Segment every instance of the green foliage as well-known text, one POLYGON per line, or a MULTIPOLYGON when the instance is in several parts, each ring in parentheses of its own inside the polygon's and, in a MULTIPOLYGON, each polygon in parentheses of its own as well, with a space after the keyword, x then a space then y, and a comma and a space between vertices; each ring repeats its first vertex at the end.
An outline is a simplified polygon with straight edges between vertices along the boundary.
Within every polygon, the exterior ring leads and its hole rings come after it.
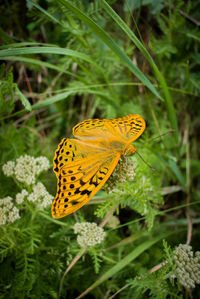
POLYGON ((11 67, 7 73, 6 71, 5 77, 3 76, 5 69, 5 65, 3 64, 1 65, 0 74, 0 110, 1 116, 11 113, 14 109, 14 105, 16 101, 15 95, 17 95, 19 99, 25 108, 25 109, 29 111, 31 110, 31 106, 29 102, 26 98, 21 92, 13 81, 13 72, 11 67))
POLYGON ((19 208, 20 218, 11 223, 0 226, 0 298, 57 298, 61 281, 66 270, 70 266, 70 271, 65 275, 60 298, 75 298, 87 290, 85 298, 106 298, 118 292, 118 298, 187 298, 189 292, 195 299, 200 297, 199 286, 187 291, 181 286, 176 277, 176 266, 174 262, 174 248, 185 243, 191 218, 193 225, 191 246, 199 252, 199 235, 200 211, 197 202, 199 195, 199 108, 198 96, 200 87, 199 62, 199 23, 200 15, 199 2, 178 0, 172 2, 154 1, 90 1, 53 0, 36 2, 28 0, 5 4, 2 13, 0 34, 2 43, 0 50, 1 65, 0 70, 0 153, 1 157, 0 170, 0 221, 4 217, 3 205, 5 198, 11 198, 14 206, 19 208), (42 182, 50 194, 56 194, 56 178, 52 170, 54 152, 62 137, 72 137, 72 127, 79 122, 91 118, 117 118, 129 114, 139 114, 145 119, 147 126, 139 141, 134 142, 137 151, 155 171, 151 170, 137 154, 129 159, 129 168, 120 169, 126 180, 120 181, 120 174, 110 178, 111 192, 106 192, 106 185, 85 207, 63 219, 52 219, 50 206, 42 210, 34 203, 24 199, 22 204, 16 204, 16 195, 26 188, 32 193, 34 184, 28 187, 13 177, 5 177, 1 167, 8 161, 13 161, 26 154, 34 157, 45 156, 51 161, 51 168, 37 177, 37 182, 42 182), (84 249, 80 247, 73 227, 78 222, 104 223, 114 214, 116 218, 114 224, 107 223, 104 227, 106 237, 102 243, 94 246, 88 246, 87 251, 75 262, 84 249), (148 142, 153 138, 172 129, 176 132, 148 142), (167 264, 150 274, 149 270, 167 260, 167 264), (134 179, 129 178, 130 171, 134 172, 134 179))
POLYGON ((13 111, 14 107, 15 100, 14 96, 15 84, 13 83, 13 79, 12 68, 6 73, 5 77, 3 77, 5 66, 4 64, 1 65, 0 74, 0 109, 1 115, 4 115, 6 113, 10 113, 13 111))
POLYGON ((91 256, 93 264, 94 264, 94 269, 96 274, 98 274, 100 270, 101 266, 100 264, 102 261, 101 257, 102 253, 100 252, 98 251, 100 250, 93 248, 95 247, 90 247, 88 251, 88 254, 91 256))

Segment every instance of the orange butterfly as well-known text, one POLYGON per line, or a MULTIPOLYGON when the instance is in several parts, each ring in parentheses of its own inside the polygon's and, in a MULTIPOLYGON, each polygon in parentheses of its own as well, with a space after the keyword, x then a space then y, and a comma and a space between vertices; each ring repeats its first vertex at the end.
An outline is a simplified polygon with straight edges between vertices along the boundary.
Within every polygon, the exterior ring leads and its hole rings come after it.
POLYGON ((73 129, 73 134, 77 139, 64 138, 58 146, 54 158, 54 171, 58 179, 56 196, 52 205, 52 216, 56 218, 61 218, 76 211, 88 202, 106 182, 114 170, 121 156, 126 155, 131 155, 135 153, 136 148, 130 144, 142 134, 145 128, 145 122, 140 115, 129 115, 122 118, 108 120, 106 119, 92 119, 84 121, 76 125, 73 129))

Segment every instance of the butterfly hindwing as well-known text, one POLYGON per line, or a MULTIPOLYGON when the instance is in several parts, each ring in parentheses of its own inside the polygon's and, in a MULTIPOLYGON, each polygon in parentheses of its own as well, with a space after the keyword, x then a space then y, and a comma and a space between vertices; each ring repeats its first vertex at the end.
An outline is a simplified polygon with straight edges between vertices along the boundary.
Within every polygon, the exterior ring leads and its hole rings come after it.
POLYGON ((121 135, 123 139, 126 139, 128 144, 132 143, 135 140, 142 134, 146 126, 146 124, 143 118, 139 115, 135 114, 136 115, 128 115, 122 118, 114 119, 111 120, 112 126, 118 136, 121 135))
POLYGON ((120 141, 125 142, 129 144, 138 138, 142 134, 144 130, 146 125, 144 120, 140 115, 134 114, 136 115, 129 115, 122 118, 108 120, 106 119, 98 120, 100 119, 93 119, 84 121, 76 125, 73 129, 73 134, 74 136, 83 140, 99 139, 117 139, 120 141))

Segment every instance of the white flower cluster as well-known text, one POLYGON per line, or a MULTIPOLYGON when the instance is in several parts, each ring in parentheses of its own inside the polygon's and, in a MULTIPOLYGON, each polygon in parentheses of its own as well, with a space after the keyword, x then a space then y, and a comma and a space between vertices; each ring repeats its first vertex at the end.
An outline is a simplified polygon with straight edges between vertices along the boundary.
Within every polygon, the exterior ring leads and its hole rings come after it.
MULTIPOLYGON (((53 197, 51 194, 49 194, 44 185, 40 182, 36 184, 36 178, 41 172, 49 169, 50 165, 49 160, 43 156, 35 158, 28 155, 25 155, 18 158, 16 162, 10 161, 3 165, 2 169, 4 174, 7 176, 13 176, 18 182, 26 184, 28 190, 23 189, 20 193, 16 194, 15 201, 18 205, 22 204, 24 201, 26 199, 32 202, 36 203, 36 205, 39 209, 43 209, 52 203, 53 197)), ((13 222, 20 217, 18 208, 14 206, 12 197, 7 197, 2 199, 0 203, 0 225, 2 225, 13 222)))
POLYGON ((52 203, 53 197, 51 194, 49 194, 44 185, 40 182, 33 186, 33 191, 32 193, 28 195, 27 199, 30 201, 35 202, 37 202, 37 207, 41 209, 46 207, 52 203))
POLYGON ((118 183, 123 183, 128 180, 131 181, 133 181, 135 176, 135 165, 134 161, 125 156, 124 156, 120 159, 120 163, 118 163, 113 173, 107 182, 105 188, 108 193, 115 191, 115 189, 118 183))
POLYGON ((42 156, 37 158, 32 157, 28 155, 23 155, 25 156, 20 156, 16 161, 16 163, 12 161, 8 161, 6 164, 4 164, 2 168, 3 172, 6 176, 10 176, 15 175, 15 177, 19 182, 24 183, 27 185, 30 185, 35 184, 35 180, 38 175, 43 171, 44 171, 48 170, 50 166, 49 161, 47 158, 42 156))
POLYGON ((12 223, 21 217, 19 215, 19 210, 18 208, 14 206, 12 197, 11 199, 9 196, 2 199, 0 199, 0 225, 4 225, 10 223, 12 223))
POLYGON ((191 246, 187 245, 180 244, 176 249, 174 252, 174 259, 177 267, 176 270, 176 275, 181 285, 188 289, 195 288, 195 284, 200 284, 200 253, 199 251, 195 253, 195 257, 194 255, 191 246))
POLYGON ((75 234, 79 234, 77 238, 77 240, 78 244, 82 247, 91 246, 95 246, 96 244, 100 244, 104 239, 106 234, 103 229, 104 228, 98 227, 96 223, 83 222, 81 223, 76 223, 74 226, 74 230, 75 234))

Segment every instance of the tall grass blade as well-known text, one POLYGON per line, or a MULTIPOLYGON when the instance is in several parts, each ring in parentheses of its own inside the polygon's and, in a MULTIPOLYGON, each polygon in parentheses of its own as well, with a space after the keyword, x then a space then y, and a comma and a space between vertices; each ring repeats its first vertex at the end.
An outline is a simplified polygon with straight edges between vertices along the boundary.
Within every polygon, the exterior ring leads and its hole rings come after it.
POLYGON ((91 29, 108 47, 120 58, 122 63, 126 65, 135 76, 142 82, 143 82, 146 87, 151 90, 152 93, 157 97, 161 99, 161 97, 155 88, 148 79, 140 70, 131 60, 119 47, 102 28, 98 25, 90 18, 76 7, 72 5, 69 1, 65 0, 58 0, 60 3, 71 11, 91 29))

